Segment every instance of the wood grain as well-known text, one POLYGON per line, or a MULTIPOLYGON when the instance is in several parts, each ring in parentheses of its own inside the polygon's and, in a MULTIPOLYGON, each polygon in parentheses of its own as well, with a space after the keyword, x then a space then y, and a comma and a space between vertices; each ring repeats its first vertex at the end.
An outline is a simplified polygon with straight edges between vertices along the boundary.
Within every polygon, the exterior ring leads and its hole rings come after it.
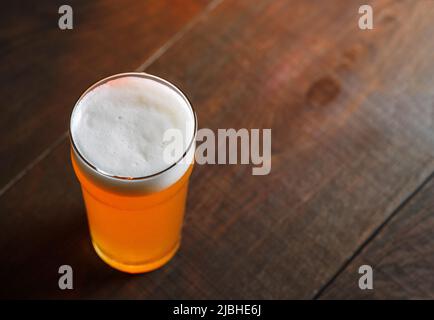
POLYGON ((432 177, 421 191, 416 194, 406 206, 395 215, 389 224, 384 227, 375 239, 368 244, 364 249, 345 269, 323 294, 320 298, 327 299, 434 299, 434 291, 433 273, 434 265, 434 208, 434 181, 432 177), (358 268, 366 264, 373 268, 373 290, 360 290, 358 286, 359 277, 358 268))
POLYGON ((90 85, 103 77, 116 73, 134 70, 208 5, 208 0, 165 1, 123 1, 105 0, 103 1, 74 1, 71 5, 73 9, 74 29, 63 31, 58 28, 58 8, 65 2, 59 1, 50 1, 30 3, 23 1, 13 1, 3 6, 0 22, 0 73, 2 77, 0 89, 0 95, 3 99, 0 122, 0 166, 2 170, 0 177, 0 189, 25 168, 34 159, 53 144, 57 137, 67 130, 70 111, 78 96, 90 85))
POLYGON ((434 44, 430 41, 434 7, 427 1, 369 1, 375 8, 375 29, 368 32, 357 29, 358 3, 344 0, 322 1, 246 1, 223 2, 199 22, 151 66, 146 71, 169 79, 187 92, 197 111, 200 127, 216 128, 272 128, 272 170, 269 176, 251 176, 251 166, 196 166, 192 177, 182 249, 166 267, 138 277, 121 274, 103 264, 92 251, 87 231, 80 191, 69 164, 68 143, 63 143, 33 169, 0 199, 1 223, 6 231, 0 234, 0 248, 4 254, 0 269, 1 295, 17 297, 100 298, 313 298, 370 235, 434 170, 434 137, 433 116, 434 90, 432 86, 434 44), (69 263, 75 270, 75 289, 68 292, 57 290, 57 267, 69 263))

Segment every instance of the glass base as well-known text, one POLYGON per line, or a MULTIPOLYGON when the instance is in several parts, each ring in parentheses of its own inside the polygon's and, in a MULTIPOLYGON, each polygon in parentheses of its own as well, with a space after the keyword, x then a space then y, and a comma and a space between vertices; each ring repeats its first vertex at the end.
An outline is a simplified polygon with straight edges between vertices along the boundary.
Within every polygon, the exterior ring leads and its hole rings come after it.
POLYGON ((139 273, 143 273, 155 270, 167 263, 175 255, 178 250, 180 246, 179 240, 171 251, 160 259, 154 261, 141 264, 126 264, 115 260, 106 255, 98 246, 93 240, 92 242, 93 246, 96 252, 101 259, 106 263, 115 269, 123 272, 135 274, 139 273))

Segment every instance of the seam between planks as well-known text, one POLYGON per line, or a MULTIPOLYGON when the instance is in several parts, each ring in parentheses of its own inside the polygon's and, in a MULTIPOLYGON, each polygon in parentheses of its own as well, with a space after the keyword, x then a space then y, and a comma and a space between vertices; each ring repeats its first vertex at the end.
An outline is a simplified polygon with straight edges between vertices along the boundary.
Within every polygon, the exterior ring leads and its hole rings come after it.
MULTIPOLYGON (((223 0, 213 0, 197 15, 174 35, 161 46, 137 68, 134 70, 137 72, 142 72, 157 60, 177 42, 184 37, 185 34, 214 10, 223 0)), ((38 156, 25 166, 23 170, 22 170, 0 189, 0 197, 1 197, 18 182, 39 163, 49 156, 69 135, 69 130, 66 130, 38 156)))

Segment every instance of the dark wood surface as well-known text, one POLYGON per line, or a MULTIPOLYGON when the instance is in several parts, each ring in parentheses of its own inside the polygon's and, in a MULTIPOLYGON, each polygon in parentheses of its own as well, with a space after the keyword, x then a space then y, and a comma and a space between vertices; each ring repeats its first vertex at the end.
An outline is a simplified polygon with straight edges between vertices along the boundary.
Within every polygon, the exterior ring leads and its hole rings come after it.
MULTIPOLYGON (((161 25, 161 38, 142 44, 160 21, 153 16, 165 13, 164 5, 153 5, 160 9, 146 11, 156 22, 150 25, 139 10, 125 9, 123 19, 116 19, 120 13, 108 6, 107 21, 135 21, 143 30, 136 35, 141 41, 128 41, 130 27, 118 32, 126 37, 121 62, 114 67, 110 62, 119 60, 106 50, 101 39, 106 32, 74 30, 76 40, 65 47, 41 49, 40 58, 47 61, 71 51, 71 60, 102 58, 97 73, 81 73, 80 63, 68 70, 75 90, 68 90, 67 96, 51 92, 50 104, 42 114, 37 114, 38 107, 23 102, 37 93, 42 106, 46 95, 35 88, 27 94, 19 90, 27 82, 44 83, 44 75, 36 73, 6 83, 12 104, 4 112, 2 131, 12 126, 27 136, 4 132, 2 140, 2 178, 6 187, 0 198, 1 222, 0 245, 2 260, 0 268, 0 297, 103 298, 338 298, 363 296, 354 280, 354 268, 366 260, 379 269, 379 293, 370 293, 372 297, 397 297, 395 282, 400 281, 402 297, 433 297, 432 284, 410 284, 434 275, 428 242, 423 249, 417 246, 434 232, 432 224, 422 222, 430 217, 430 182, 419 196, 419 189, 434 170, 434 107, 432 22, 434 17, 434 2, 418 0, 398 1, 387 0, 369 1, 375 12, 375 29, 368 32, 357 28, 359 1, 234 1, 222 0, 206 6, 192 1, 190 10, 177 10, 178 24, 161 25), (69 143, 63 135, 73 101, 88 84, 106 74, 138 68, 155 50, 161 53, 146 64, 146 71, 174 82, 188 94, 196 109, 200 128, 272 128, 272 170, 269 176, 251 176, 251 166, 196 166, 192 178, 181 250, 167 266, 149 274, 130 276, 111 269, 98 258, 91 247, 80 190, 69 162, 69 143), (74 268, 74 290, 62 291, 57 288, 57 268, 68 263, 74 268), (409 247, 389 242, 410 237, 409 247), (410 230, 421 231, 420 237, 411 238, 410 230), (92 54, 82 49, 85 42, 90 43, 92 54), (20 122, 20 110, 29 115, 20 122), (401 281, 400 275, 417 271, 401 281), (400 260, 397 269, 389 265, 400 260)), ((32 48, 32 38, 20 42, 3 29, 0 43, 9 43, 9 63, 1 68, 14 70, 13 50, 32 48)), ((43 90, 66 90, 64 69, 52 65, 54 88, 47 80, 43 90)))
POLYGON ((434 299, 434 278, 433 274, 434 258, 434 217, 433 213, 434 203, 434 181, 432 176, 424 187, 398 212, 393 217, 390 222, 383 227, 378 234, 346 268, 338 278, 326 289, 321 297, 323 299, 405 299, 410 297, 416 299, 434 299), (358 267, 365 264, 372 265, 374 272, 374 290, 354 290, 354 286, 358 283, 358 267))

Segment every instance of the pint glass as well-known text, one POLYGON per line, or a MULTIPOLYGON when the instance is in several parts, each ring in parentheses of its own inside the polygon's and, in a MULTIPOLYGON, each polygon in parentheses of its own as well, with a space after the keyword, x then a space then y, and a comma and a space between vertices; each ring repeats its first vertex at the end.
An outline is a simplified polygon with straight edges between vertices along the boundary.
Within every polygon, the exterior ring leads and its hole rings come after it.
POLYGON ((70 132, 72 165, 80 183, 85 204, 93 247, 100 258, 115 269, 130 273, 140 273, 153 270, 163 265, 171 259, 179 248, 189 179, 192 171, 195 147, 195 138, 197 127, 196 115, 185 95, 176 87, 163 79, 145 73, 125 73, 112 76, 102 80, 90 87, 80 98, 75 106, 71 116, 70 132), (180 98, 181 103, 185 103, 191 115, 192 122, 188 126, 192 133, 185 143, 185 147, 180 158, 159 168, 158 172, 139 177, 129 176, 121 176, 108 173, 106 169, 101 168, 82 152, 76 138, 80 135, 80 131, 73 132, 74 121, 79 121, 75 115, 77 106, 83 98, 98 87, 114 80, 121 80, 126 77, 133 78, 146 79, 169 89, 180 98))

